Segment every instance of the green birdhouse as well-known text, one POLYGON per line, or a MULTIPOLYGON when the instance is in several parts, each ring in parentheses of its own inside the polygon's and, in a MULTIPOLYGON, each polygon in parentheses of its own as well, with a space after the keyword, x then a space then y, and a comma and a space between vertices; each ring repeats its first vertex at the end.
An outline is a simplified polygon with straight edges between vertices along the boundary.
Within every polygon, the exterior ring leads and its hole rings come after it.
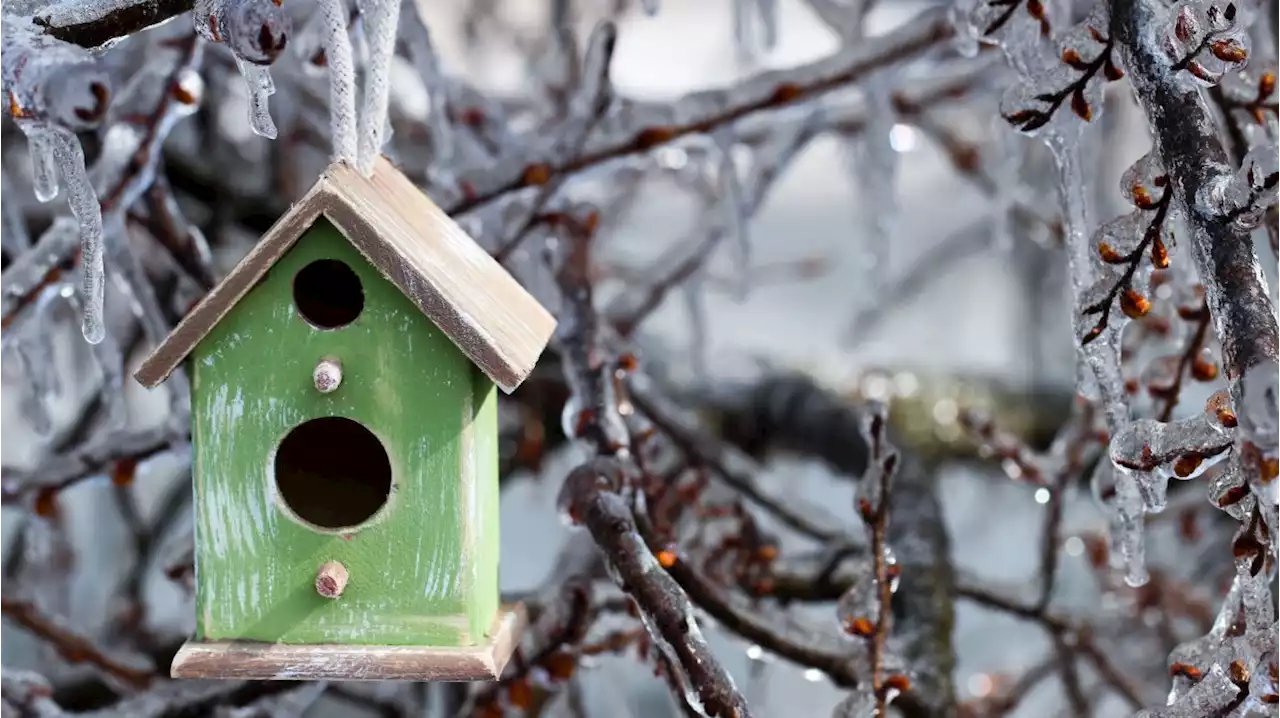
POLYGON ((190 374, 195 522, 196 632, 172 663, 173 677, 256 679, 482 680, 499 676, 525 622, 521 607, 499 605, 499 508, 496 389, 510 393, 529 375, 555 328, 554 318, 452 220, 384 158, 369 177, 343 162, 335 163, 144 361, 134 376, 146 387, 158 386, 185 360, 190 374))

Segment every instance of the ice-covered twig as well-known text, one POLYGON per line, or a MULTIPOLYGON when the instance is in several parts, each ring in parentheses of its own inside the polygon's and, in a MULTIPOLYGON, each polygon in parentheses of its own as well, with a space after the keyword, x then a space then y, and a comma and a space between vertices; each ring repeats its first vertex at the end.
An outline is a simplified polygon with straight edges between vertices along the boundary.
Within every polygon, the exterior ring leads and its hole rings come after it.
MULTIPOLYGON (((901 28, 830 57, 801 67, 760 73, 741 84, 730 88, 704 91, 685 96, 661 113, 599 132, 587 144, 585 153, 573 158, 554 162, 547 170, 553 174, 570 173, 629 154, 646 151, 688 135, 701 133, 760 111, 798 104, 858 80, 872 70, 914 57, 938 45, 953 34, 943 12, 930 10, 908 20, 901 28)), ((465 199, 446 207, 449 211, 467 211, 509 192, 530 185, 525 162, 469 173, 467 180, 475 190, 465 199)))
POLYGON ((58 718, 67 715, 53 698, 53 688, 45 677, 35 672, 14 668, 7 668, 0 678, 0 698, 7 713, 10 709, 17 714, 35 716, 39 718, 58 718))
MULTIPOLYGON (((611 22, 602 22, 593 29, 579 74, 581 81, 570 104, 569 113, 551 145, 552 156, 576 157, 580 154, 585 140, 608 106, 613 96, 609 73, 617 37, 616 26, 611 22)), ((547 164, 534 164, 527 169, 526 176, 531 182, 540 186, 523 221, 517 222, 512 229, 501 237, 493 256, 501 262, 505 260, 516 250, 544 209, 564 184, 564 175, 551 177, 547 164)))
POLYGON ((616 579, 635 601, 651 635, 683 675, 682 686, 686 700, 700 706, 708 716, 749 718, 752 713, 731 677, 711 653, 700 630, 685 592, 659 563, 638 530, 630 501, 625 497, 634 481, 621 461, 614 458, 598 458, 577 468, 567 477, 561 490, 559 503, 575 523, 590 531, 616 575, 616 579))
POLYGON ((63 621, 43 615, 34 604, 26 601, 4 597, 0 602, 4 617, 10 619, 19 626, 54 646, 65 660, 75 663, 87 663, 135 688, 145 688, 157 677, 152 667, 139 665, 136 661, 129 661, 111 655, 105 650, 67 627, 63 621))
MULTIPOLYGON (((91 214, 85 206, 76 215, 81 218, 81 243, 96 234, 95 252, 81 251, 82 281, 98 293, 97 305, 85 305, 85 316, 86 336, 95 336, 101 342, 102 322, 101 294, 105 284, 104 222, 113 228, 122 220, 123 214, 154 181, 161 158, 160 148, 177 121, 192 114, 200 102, 203 84, 197 73, 202 57, 203 42, 199 37, 189 36, 172 44, 178 51, 176 62, 168 72, 159 71, 154 75, 143 74, 120 94, 119 103, 139 112, 122 117, 107 131, 104 149, 94 166, 85 177, 81 194, 87 191, 92 198, 95 212, 91 214), (86 236, 83 216, 98 216, 98 226, 86 236), (147 105, 147 110, 129 105, 133 103, 147 105), (96 187, 89 186, 90 177, 96 187)), ((38 241, 35 248, 18 259, 4 272, 3 322, 7 325, 32 292, 70 260, 75 245, 69 242, 66 223, 55 223, 38 241)), ((83 161, 78 142, 72 135, 64 149, 83 161)))
POLYGON ((192 10, 195 0, 124 0, 120 2, 104 2, 94 5, 75 2, 53 3, 35 15, 34 21, 52 37, 87 48, 94 48, 103 46, 169 20, 192 10))
POLYGON ((7 110, 17 125, 29 139, 29 149, 32 157, 34 185, 38 200, 49 201, 58 193, 60 183, 65 190, 69 208, 79 224, 81 251, 81 292, 84 311, 82 326, 85 338, 93 344, 101 341, 103 332, 104 256, 103 218, 98 199, 85 170, 84 154, 75 132, 96 126, 104 116, 112 93, 109 79, 89 52, 39 33, 31 24, 11 16, 3 27, 3 88, 8 97, 7 110))
POLYGON ((1235 381, 1253 367, 1275 362, 1280 341, 1275 314, 1246 229, 1229 220, 1212 200, 1231 183, 1233 172, 1206 102, 1197 87, 1182 81, 1152 31, 1167 11, 1150 0, 1117 0, 1112 9, 1112 31, 1121 45, 1134 90, 1150 121, 1162 163, 1169 175, 1176 200, 1185 208, 1191 253, 1206 292, 1215 330, 1222 346, 1224 373, 1229 380, 1235 381))
POLYGON ((1104 682, 1121 696, 1134 709, 1139 709, 1144 705, 1143 692, 1121 668, 1117 666, 1113 657, 1099 647, 1087 624, 1082 624, 1011 597, 998 590, 993 590, 969 578, 957 580, 956 596, 987 608, 1003 612, 1015 617, 1037 623, 1052 636, 1064 637, 1066 643, 1089 660, 1104 682))
MULTIPOLYGON (((916 457, 904 455, 898 461, 892 504, 895 520, 888 524, 887 543, 896 545, 901 587, 893 597, 901 631, 894 637, 911 666, 915 687, 895 700, 895 707, 904 711, 939 711, 954 703, 952 672, 955 660, 948 626, 952 618, 952 572, 948 552, 949 541, 930 474, 916 457)), ((726 440, 755 454, 777 451, 817 458, 845 477, 874 476, 874 471, 868 473, 872 452, 862 433, 863 411, 804 376, 767 375, 748 387, 735 384, 714 388, 705 401, 720 414, 720 429, 726 440)), ((848 551, 834 549, 826 567, 816 573, 814 591, 822 595, 822 590, 839 583, 840 594, 847 592, 852 584, 835 580, 836 566, 850 555, 848 551)), ((864 559, 865 571, 846 574, 854 581, 866 581, 872 562, 864 559)), ((837 549, 851 545, 845 540, 826 544, 837 549)))
POLYGON ((877 715, 884 715, 890 702, 900 693, 911 688, 906 675, 890 675, 887 670, 887 643, 891 631, 892 597, 897 588, 901 569, 888 542, 888 529, 890 518, 890 486, 897 469, 899 456, 886 437, 887 411, 883 404, 874 402, 863 408, 862 435, 868 446, 867 470, 857 481, 855 506, 867 531, 872 563, 870 585, 865 579, 843 595, 836 606, 845 632, 870 640, 870 684, 846 701, 859 701, 869 687, 877 715))
POLYGON ((572 394, 563 411, 565 436, 583 440, 597 457, 574 470, 564 481, 557 503, 572 523, 586 527, 602 550, 618 581, 635 600, 652 640, 679 671, 685 699, 700 704, 710 716, 749 718, 750 711, 730 676, 711 654, 698 628, 687 597, 661 567, 636 530, 635 507, 631 498, 636 482, 631 473, 631 437, 618 412, 614 362, 607 359, 600 334, 600 320, 593 303, 590 257, 593 228, 574 222, 566 225, 565 250, 555 271, 563 302, 556 339, 572 394))
POLYGON ((5 467, 3 475, 3 504, 20 502, 25 496, 40 490, 60 490, 85 479, 100 475, 117 461, 131 457, 144 457, 166 450, 175 438, 167 428, 136 431, 127 429, 97 438, 72 451, 68 451, 50 459, 32 471, 19 471, 5 467))
POLYGON ((726 484, 773 516, 780 522, 806 536, 824 543, 840 538, 843 533, 830 527, 834 521, 816 521, 812 511, 804 511, 792 506, 784 499, 769 495, 749 473, 737 470, 731 465, 730 448, 717 442, 714 438, 679 420, 654 392, 633 383, 628 385, 630 399, 639 411, 674 443, 690 460, 707 467, 726 484))

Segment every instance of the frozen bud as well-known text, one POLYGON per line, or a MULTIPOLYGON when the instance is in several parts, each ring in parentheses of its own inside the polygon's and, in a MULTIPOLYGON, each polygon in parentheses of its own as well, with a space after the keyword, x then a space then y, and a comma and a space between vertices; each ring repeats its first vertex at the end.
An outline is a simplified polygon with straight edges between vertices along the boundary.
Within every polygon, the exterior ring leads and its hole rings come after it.
POLYGON ((48 117, 55 122, 74 130, 82 130, 97 126, 105 117, 111 100, 111 82, 105 71, 88 65, 71 65, 51 70, 42 86, 42 92, 48 117))
POLYGON ((182 68, 175 78, 171 90, 173 99, 177 102, 176 111, 178 115, 185 116, 194 113, 202 102, 204 90, 204 81, 198 72, 190 68, 182 68))
POLYGON ((1249 56, 1249 35, 1243 30, 1247 23, 1242 22, 1240 6, 1232 0, 1182 0, 1172 7, 1164 34, 1164 50, 1176 69, 1185 70, 1201 84, 1207 86, 1216 85, 1226 75, 1243 67, 1249 56))
POLYGON ((854 580, 847 591, 838 599, 836 607, 837 615, 844 632, 852 636, 868 637, 873 634, 880 615, 879 607, 878 584, 873 563, 870 559, 863 558, 853 563, 854 580))
POLYGON ((1121 192, 1137 209, 1153 210, 1163 198, 1167 187, 1167 177, 1158 157, 1153 153, 1149 153, 1138 160, 1123 173, 1120 183, 1121 192))
POLYGON ((330 393, 334 391, 340 386, 342 379, 342 370, 340 360, 331 358, 325 358, 318 363, 313 372, 313 382, 316 389, 322 393, 330 393))
POLYGON ((1113 464, 1121 468, 1141 472, 1149 472, 1189 455, 1206 459, 1220 455, 1231 446, 1230 432, 1219 423, 1215 417, 1203 413, 1189 418, 1167 423, 1148 419, 1137 420, 1120 430, 1112 439, 1109 451, 1113 464))
POLYGON ((247 62, 258 65, 270 65, 287 46, 288 36, 292 29, 290 16, 280 3, 270 0, 226 0, 227 11, 225 15, 227 42, 237 57, 247 62))

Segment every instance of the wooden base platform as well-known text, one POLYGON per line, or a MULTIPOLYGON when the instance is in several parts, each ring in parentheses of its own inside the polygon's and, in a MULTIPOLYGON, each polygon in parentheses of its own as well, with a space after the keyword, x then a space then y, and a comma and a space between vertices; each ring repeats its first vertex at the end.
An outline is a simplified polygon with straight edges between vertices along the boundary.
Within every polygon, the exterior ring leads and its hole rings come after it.
POLYGON ((171 668, 172 678, 260 680, 401 680, 424 681, 485 681, 499 678, 518 643, 527 621, 523 604, 502 606, 486 644, 466 647, 436 647, 320 644, 279 644, 245 641, 187 641, 176 655, 171 668))

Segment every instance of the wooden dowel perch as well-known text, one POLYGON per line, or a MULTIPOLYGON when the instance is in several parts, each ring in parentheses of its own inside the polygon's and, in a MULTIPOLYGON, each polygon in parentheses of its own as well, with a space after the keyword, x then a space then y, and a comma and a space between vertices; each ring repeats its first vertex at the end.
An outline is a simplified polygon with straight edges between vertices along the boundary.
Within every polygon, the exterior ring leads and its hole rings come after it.
POLYGON ((338 598, 343 592, 348 581, 349 575, 348 571, 342 563, 335 561, 328 561, 321 566, 318 572, 316 580, 316 590, 321 596, 332 599, 338 598))
POLYGON ((342 380, 342 371, 341 364, 337 359, 327 358, 319 362, 313 372, 313 382, 316 389, 322 393, 330 393, 338 388, 342 380))

